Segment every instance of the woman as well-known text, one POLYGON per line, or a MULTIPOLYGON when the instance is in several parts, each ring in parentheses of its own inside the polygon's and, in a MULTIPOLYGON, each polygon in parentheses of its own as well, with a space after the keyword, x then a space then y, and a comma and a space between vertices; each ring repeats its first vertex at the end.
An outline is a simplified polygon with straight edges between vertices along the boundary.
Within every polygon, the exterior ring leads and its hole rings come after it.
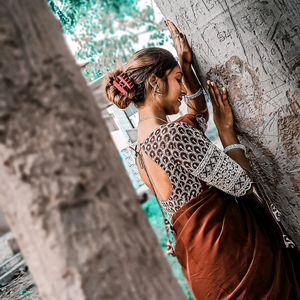
POLYGON ((149 188, 153 190, 162 209, 167 227, 173 230, 176 243, 175 253, 195 299, 281 299, 300 299, 299 282, 299 252, 294 248, 285 248, 294 244, 286 237, 285 244, 282 238, 283 230, 275 221, 253 192, 250 166, 245 155, 245 147, 239 143, 233 127, 233 117, 226 89, 219 90, 214 82, 208 81, 207 84, 213 108, 213 117, 225 152, 220 150, 208 140, 204 134, 208 117, 208 111, 202 90, 192 70, 192 53, 186 39, 170 21, 166 23, 172 35, 179 59, 179 64, 168 51, 158 48, 151 48, 140 50, 129 60, 128 64, 106 76, 105 87, 107 98, 121 108, 125 108, 132 102, 137 106, 139 115, 137 158, 137 163, 142 179, 149 188), (188 114, 172 122, 167 122, 167 116, 178 113, 180 105, 184 98, 188 101, 188 114), (170 218, 172 226, 167 222, 166 213, 170 218))

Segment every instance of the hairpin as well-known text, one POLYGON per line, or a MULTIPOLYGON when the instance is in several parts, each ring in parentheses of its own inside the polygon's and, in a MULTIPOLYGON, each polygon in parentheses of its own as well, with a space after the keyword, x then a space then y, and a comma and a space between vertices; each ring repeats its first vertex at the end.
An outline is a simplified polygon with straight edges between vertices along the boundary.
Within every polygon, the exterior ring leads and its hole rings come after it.
POLYGON ((118 84, 114 79, 113 84, 122 94, 127 94, 127 91, 119 84, 118 84))
POLYGON ((122 94, 126 94, 130 92, 134 89, 134 84, 131 78, 125 73, 121 73, 121 74, 117 76, 117 80, 115 80, 114 79, 113 84, 122 94))

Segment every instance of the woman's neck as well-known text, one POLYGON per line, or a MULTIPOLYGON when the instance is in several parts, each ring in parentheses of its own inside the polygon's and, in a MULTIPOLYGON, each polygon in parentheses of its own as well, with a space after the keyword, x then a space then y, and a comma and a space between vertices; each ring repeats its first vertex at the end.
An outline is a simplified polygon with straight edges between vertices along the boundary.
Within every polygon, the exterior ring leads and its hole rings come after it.
POLYGON ((144 141, 149 135, 154 130, 160 126, 167 123, 168 122, 166 114, 161 110, 156 108, 143 106, 145 107, 140 107, 138 110, 139 117, 138 132, 138 139, 137 137, 138 144, 144 141))
MULTIPOLYGON (((167 123, 167 117, 164 111, 161 109, 157 107, 147 106, 143 106, 145 107, 140 107, 138 111, 139 118, 140 122, 142 120, 151 119, 151 117, 154 121, 156 119, 157 121, 162 120, 166 121, 167 123)), ((164 121, 160 121, 162 122, 164 121)))

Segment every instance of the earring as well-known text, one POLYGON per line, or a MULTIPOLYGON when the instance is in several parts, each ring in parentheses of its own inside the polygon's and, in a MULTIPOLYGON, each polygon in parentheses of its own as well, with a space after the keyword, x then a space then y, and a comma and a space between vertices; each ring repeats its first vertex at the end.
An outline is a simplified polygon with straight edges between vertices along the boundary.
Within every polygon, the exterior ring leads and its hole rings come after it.
POLYGON ((157 83, 154 89, 153 87, 153 96, 157 95, 155 94, 162 95, 161 90, 160 92, 159 88, 157 83))

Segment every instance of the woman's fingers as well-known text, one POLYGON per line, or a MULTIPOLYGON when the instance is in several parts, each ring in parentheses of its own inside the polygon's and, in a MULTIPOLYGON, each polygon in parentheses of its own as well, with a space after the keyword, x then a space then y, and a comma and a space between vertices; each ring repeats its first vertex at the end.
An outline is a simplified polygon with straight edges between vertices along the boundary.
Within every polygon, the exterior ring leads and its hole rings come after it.
POLYGON ((172 36, 172 38, 174 41, 178 39, 178 40, 183 38, 183 34, 181 33, 173 22, 169 20, 166 20, 165 22, 172 36))
POLYGON ((224 105, 228 104, 229 103, 228 100, 228 92, 226 88, 224 86, 222 89, 222 101, 224 105))
POLYGON ((214 92, 216 97, 216 101, 217 101, 219 107, 221 107, 223 105, 222 100, 222 99, 219 89, 216 84, 215 82, 210 83, 212 84, 214 92))
POLYGON ((221 108, 225 105, 229 104, 228 99, 228 93, 226 88, 222 88, 222 93, 221 95, 220 91, 215 82, 208 80, 207 83, 209 92, 211 97, 212 103, 215 106, 219 108, 221 108))
POLYGON ((176 34, 177 33, 179 33, 179 31, 175 24, 171 21, 170 20, 166 20, 165 22, 170 31, 171 31, 176 34))
POLYGON ((174 24, 174 23, 168 20, 165 21, 165 22, 172 36, 173 40, 175 39, 177 34, 179 34, 179 32, 177 28, 174 24))
POLYGON ((171 21, 170 20, 166 20, 165 22, 172 36, 173 42, 177 52, 179 60, 179 62, 181 65, 186 63, 189 64, 191 63, 193 58, 192 53, 192 51, 190 47, 186 37, 183 33, 179 31, 175 24, 171 21))
POLYGON ((216 97, 213 86, 213 82, 212 82, 208 80, 207 83, 208 89, 212 103, 213 107, 218 107, 219 105, 217 100, 216 97))
POLYGON ((180 39, 181 35, 182 35, 174 24, 174 23, 168 20, 166 20, 165 23, 167 27, 171 34, 173 42, 174 42, 175 48, 178 50, 176 51, 180 51, 182 46, 181 45, 180 39))

